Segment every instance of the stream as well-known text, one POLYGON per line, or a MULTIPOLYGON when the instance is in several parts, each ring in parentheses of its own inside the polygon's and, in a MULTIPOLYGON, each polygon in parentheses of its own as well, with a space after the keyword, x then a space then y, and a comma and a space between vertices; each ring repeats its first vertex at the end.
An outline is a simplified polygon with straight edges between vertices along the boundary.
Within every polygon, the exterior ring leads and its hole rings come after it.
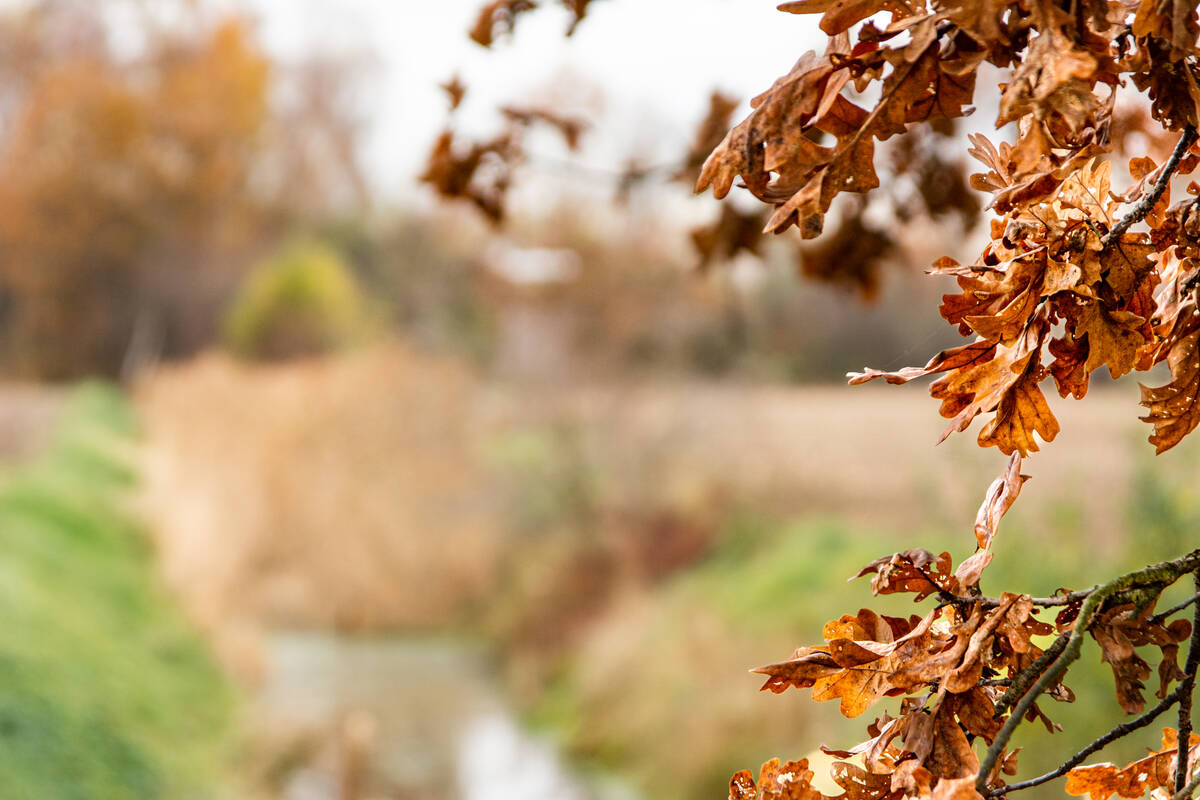
POLYGON ((268 637, 268 674, 253 707, 254 717, 269 730, 291 732, 298 742, 309 742, 281 782, 282 800, 365 800, 379 798, 421 800, 612 800, 632 794, 606 786, 601 790, 582 781, 551 744, 525 731, 506 704, 495 670, 484 648, 447 638, 400 636, 356 636, 316 632, 281 632, 268 637))

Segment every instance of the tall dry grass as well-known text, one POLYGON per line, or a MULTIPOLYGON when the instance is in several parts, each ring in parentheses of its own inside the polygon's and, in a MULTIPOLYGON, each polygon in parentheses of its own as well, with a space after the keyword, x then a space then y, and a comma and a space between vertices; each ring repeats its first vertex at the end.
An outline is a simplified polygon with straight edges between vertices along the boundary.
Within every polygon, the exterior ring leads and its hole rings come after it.
MULTIPOLYGON (((163 370, 141 381, 135 399, 147 427, 143 495, 167 580, 184 598, 196 618, 234 640, 259 623, 347 628, 434 628, 497 612, 496 592, 503 590, 527 607, 569 605, 572 585, 607 568, 612 574, 589 593, 608 592, 613 582, 655 580, 703 553, 722 517, 739 508, 776 516, 838 517, 850 524, 893 531, 968 528, 984 489, 1005 460, 993 450, 980 451, 968 433, 932 447, 943 422, 920 388, 779 387, 695 382, 540 386, 488 383, 456 363, 392 343, 333 358, 250 367, 216 354, 163 370)), ((1054 523, 1067 512, 1101 552, 1119 538, 1139 429, 1133 387, 1121 386, 1078 403, 1062 402, 1062 440, 1028 463, 1032 481, 1016 513, 1032 525, 1054 523)))

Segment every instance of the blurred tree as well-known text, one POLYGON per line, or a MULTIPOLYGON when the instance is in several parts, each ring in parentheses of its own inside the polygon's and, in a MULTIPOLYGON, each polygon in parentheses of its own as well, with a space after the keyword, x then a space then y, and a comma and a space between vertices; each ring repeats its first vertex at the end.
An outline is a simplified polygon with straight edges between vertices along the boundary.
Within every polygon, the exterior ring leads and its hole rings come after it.
POLYGON ((0 272, 6 295, 0 318, 14 370, 51 379, 91 373, 116 374, 156 355, 188 353, 211 339, 221 310, 251 259, 290 225, 331 211, 320 198, 336 197, 346 204, 363 202, 363 183, 349 145, 355 130, 336 97, 348 78, 342 71, 314 80, 312 68, 271 64, 245 20, 229 19, 210 25, 193 9, 170 25, 145 23, 138 54, 122 57, 106 35, 101 7, 47 1, 0 21, 0 35, 13 44, 0 64, 0 119, 0 272), (307 90, 287 92, 289 103, 276 103, 275 90, 289 82, 307 90), (322 156, 312 143, 324 141, 331 156, 322 156))

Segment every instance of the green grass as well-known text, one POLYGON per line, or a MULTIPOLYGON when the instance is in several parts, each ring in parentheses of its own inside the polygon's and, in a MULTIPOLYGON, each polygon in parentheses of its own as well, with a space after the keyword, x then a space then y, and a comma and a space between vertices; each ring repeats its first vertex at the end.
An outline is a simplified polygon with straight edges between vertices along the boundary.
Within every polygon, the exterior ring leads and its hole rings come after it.
MULTIPOLYGON (((820 744, 848 747, 867 738, 866 725, 885 710, 895 713, 896 701, 882 701, 857 720, 842 719, 835 703, 813 703, 808 692, 792 691, 779 696, 756 693, 761 681, 744 669, 788 657, 795 645, 820 643, 823 623, 866 606, 890 615, 925 614, 934 601, 913 604, 909 595, 872 597, 868 578, 847 581, 863 564, 894 551, 914 547, 951 552, 957 563, 974 549, 970 526, 962 531, 897 532, 858 528, 836 519, 803 519, 775 522, 749 517, 733 520, 723 532, 712 555, 646 599, 645 607, 612 625, 596 643, 570 662, 533 712, 534 721, 557 732, 576 755, 630 779, 647 796, 667 800, 722 796, 728 776, 738 768, 754 768, 771 757, 794 758, 810 755, 820 744)), ((1148 547, 1136 541, 1116 557, 1091 554, 1078 512, 1064 505, 1054 509, 1054 519, 1029 521, 1017 509, 1003 522, 996 558, 983 577, 986 592, 1017 591, 1045 595, 1060 587, 1082 588, 1144 565, 1148 547)), ((1089 641, 1068 680, 1078 699, 1071 705, 1046 699, 1041 707, 1066 730, 1051 736, 1037 723, 1018 730, 1022 778, 1042 773, 1126 717, 1116 702, 1110 669, 1099 661, 1099 649, 1089 641)), ((1094 760, 1135 758, 1158 743, 1159 725, 1112 748, 1094 760)), ((1032 797, 1061 796, 1061 783, 1027 793, 1032 797)), ((1153 705, 1157 677, 1147 682, 1146 700, 1153 705)))
POLYGON ((207 650, 156 581, 148 545, 127 505, 135 477, 129 458, 137 431, 127 405, 116 391, 91 385, 71 396, 53 444, 35 463, 18 467, 0 478, 0 736, 0 794, 14 800, 143 800, 150 798, 199 798, 215 796, 227 756, 234 697, 207 650))

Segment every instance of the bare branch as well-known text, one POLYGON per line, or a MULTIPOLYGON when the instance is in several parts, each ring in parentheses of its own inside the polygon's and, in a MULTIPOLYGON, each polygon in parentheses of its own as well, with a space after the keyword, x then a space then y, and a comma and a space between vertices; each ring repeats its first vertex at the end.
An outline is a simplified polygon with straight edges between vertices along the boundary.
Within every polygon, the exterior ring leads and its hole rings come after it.
POLYGON ((1184 787, 1175 793, 1171 800, 1189 800, 1198 788, 1200 788, 1200 773, 1184 787))
POLYGON ((1060 655, 1067 644, 1070 634, 1066 632, 1059 636, 1043 654, 1032 664, 1014 678, 1009 688, 996 704, 993 712, 998 716, 1003 714, 1026 693, 1032 684, 1060 655))
POLYGON ((1174 614, 1186 608, 1190 605, 1200 600, 1200 593, 1197 593, 1185 600, 1166 610, 1156 614, 1147 620, 1147 625, 1153 625, 1160 624, 1174 614))
POLYGON ((1040 695, 1058 681, 1068 668, 1080 655, 1083 637, 1097 613, 1109 598, 1131 589, 1165 588, 1184 574, 1200 569, 1200 548, 1178 559, 1151 566, 1119 577, 1095 589, 1085 599, 1062 652, 1018 702, 987 751, 976 778, 976 788, 981 794, 987 791, 987 779, 1021 721, 1040 695))
POLYGON ((1118 725, 1080 750, 1058 767, 1053 770, 1035 778, 991 790, 988 796, 994 797, 1037 786, 1062 776, 1093 754, 1101 750, 1109 744, 1127 735, 1148 725, 1180 699, 1183 689, 1182 684, 1155 706, 1138 717, 1118 725))
MULTIPOLYGON (((1031 597, 1030 601, 1036 606, 1045 607, 1059 607, 1082 601, 1093 591, 1099 587, 1095 586, 1089 589, 1075 591, 1064 594, 1047 597, 1031 597)), ((1000 598, 982 596, 956 595, 946 592, 939 592, 939 596, 946 605, 969 605, 980 602, 985 609, 998 607, 1004 603, 1000 598)))
MULTIPOLYGON (((1197 670, 1200 665, 1200 605, 1194 609, 1192 633, 1184 670, 1185 675, 1178 688, 1180 695, 1180 703, 1178 711, 1178 748, 1174 789, 1177 793, 1183 790, 1187 774, 1188 744, 1192 730, 1192 707, 1193 693, 1197 677, 1197 670)), ((1194 586, 1200 593, 1200 569, 1193 573, 1194 586)))
POLYGON ((1101 241, 1102 247, 1107 248, 1123 234, 1130 227, 1145 218, 1164 193, 1173 175, 1184 155, 1197 138, 1197 130, 1189 124, 1183 131, 1172 153, 1162 168, 1159 176, 1151 188, 1132 208, 1128 213, 1119 220, 1101 241))

